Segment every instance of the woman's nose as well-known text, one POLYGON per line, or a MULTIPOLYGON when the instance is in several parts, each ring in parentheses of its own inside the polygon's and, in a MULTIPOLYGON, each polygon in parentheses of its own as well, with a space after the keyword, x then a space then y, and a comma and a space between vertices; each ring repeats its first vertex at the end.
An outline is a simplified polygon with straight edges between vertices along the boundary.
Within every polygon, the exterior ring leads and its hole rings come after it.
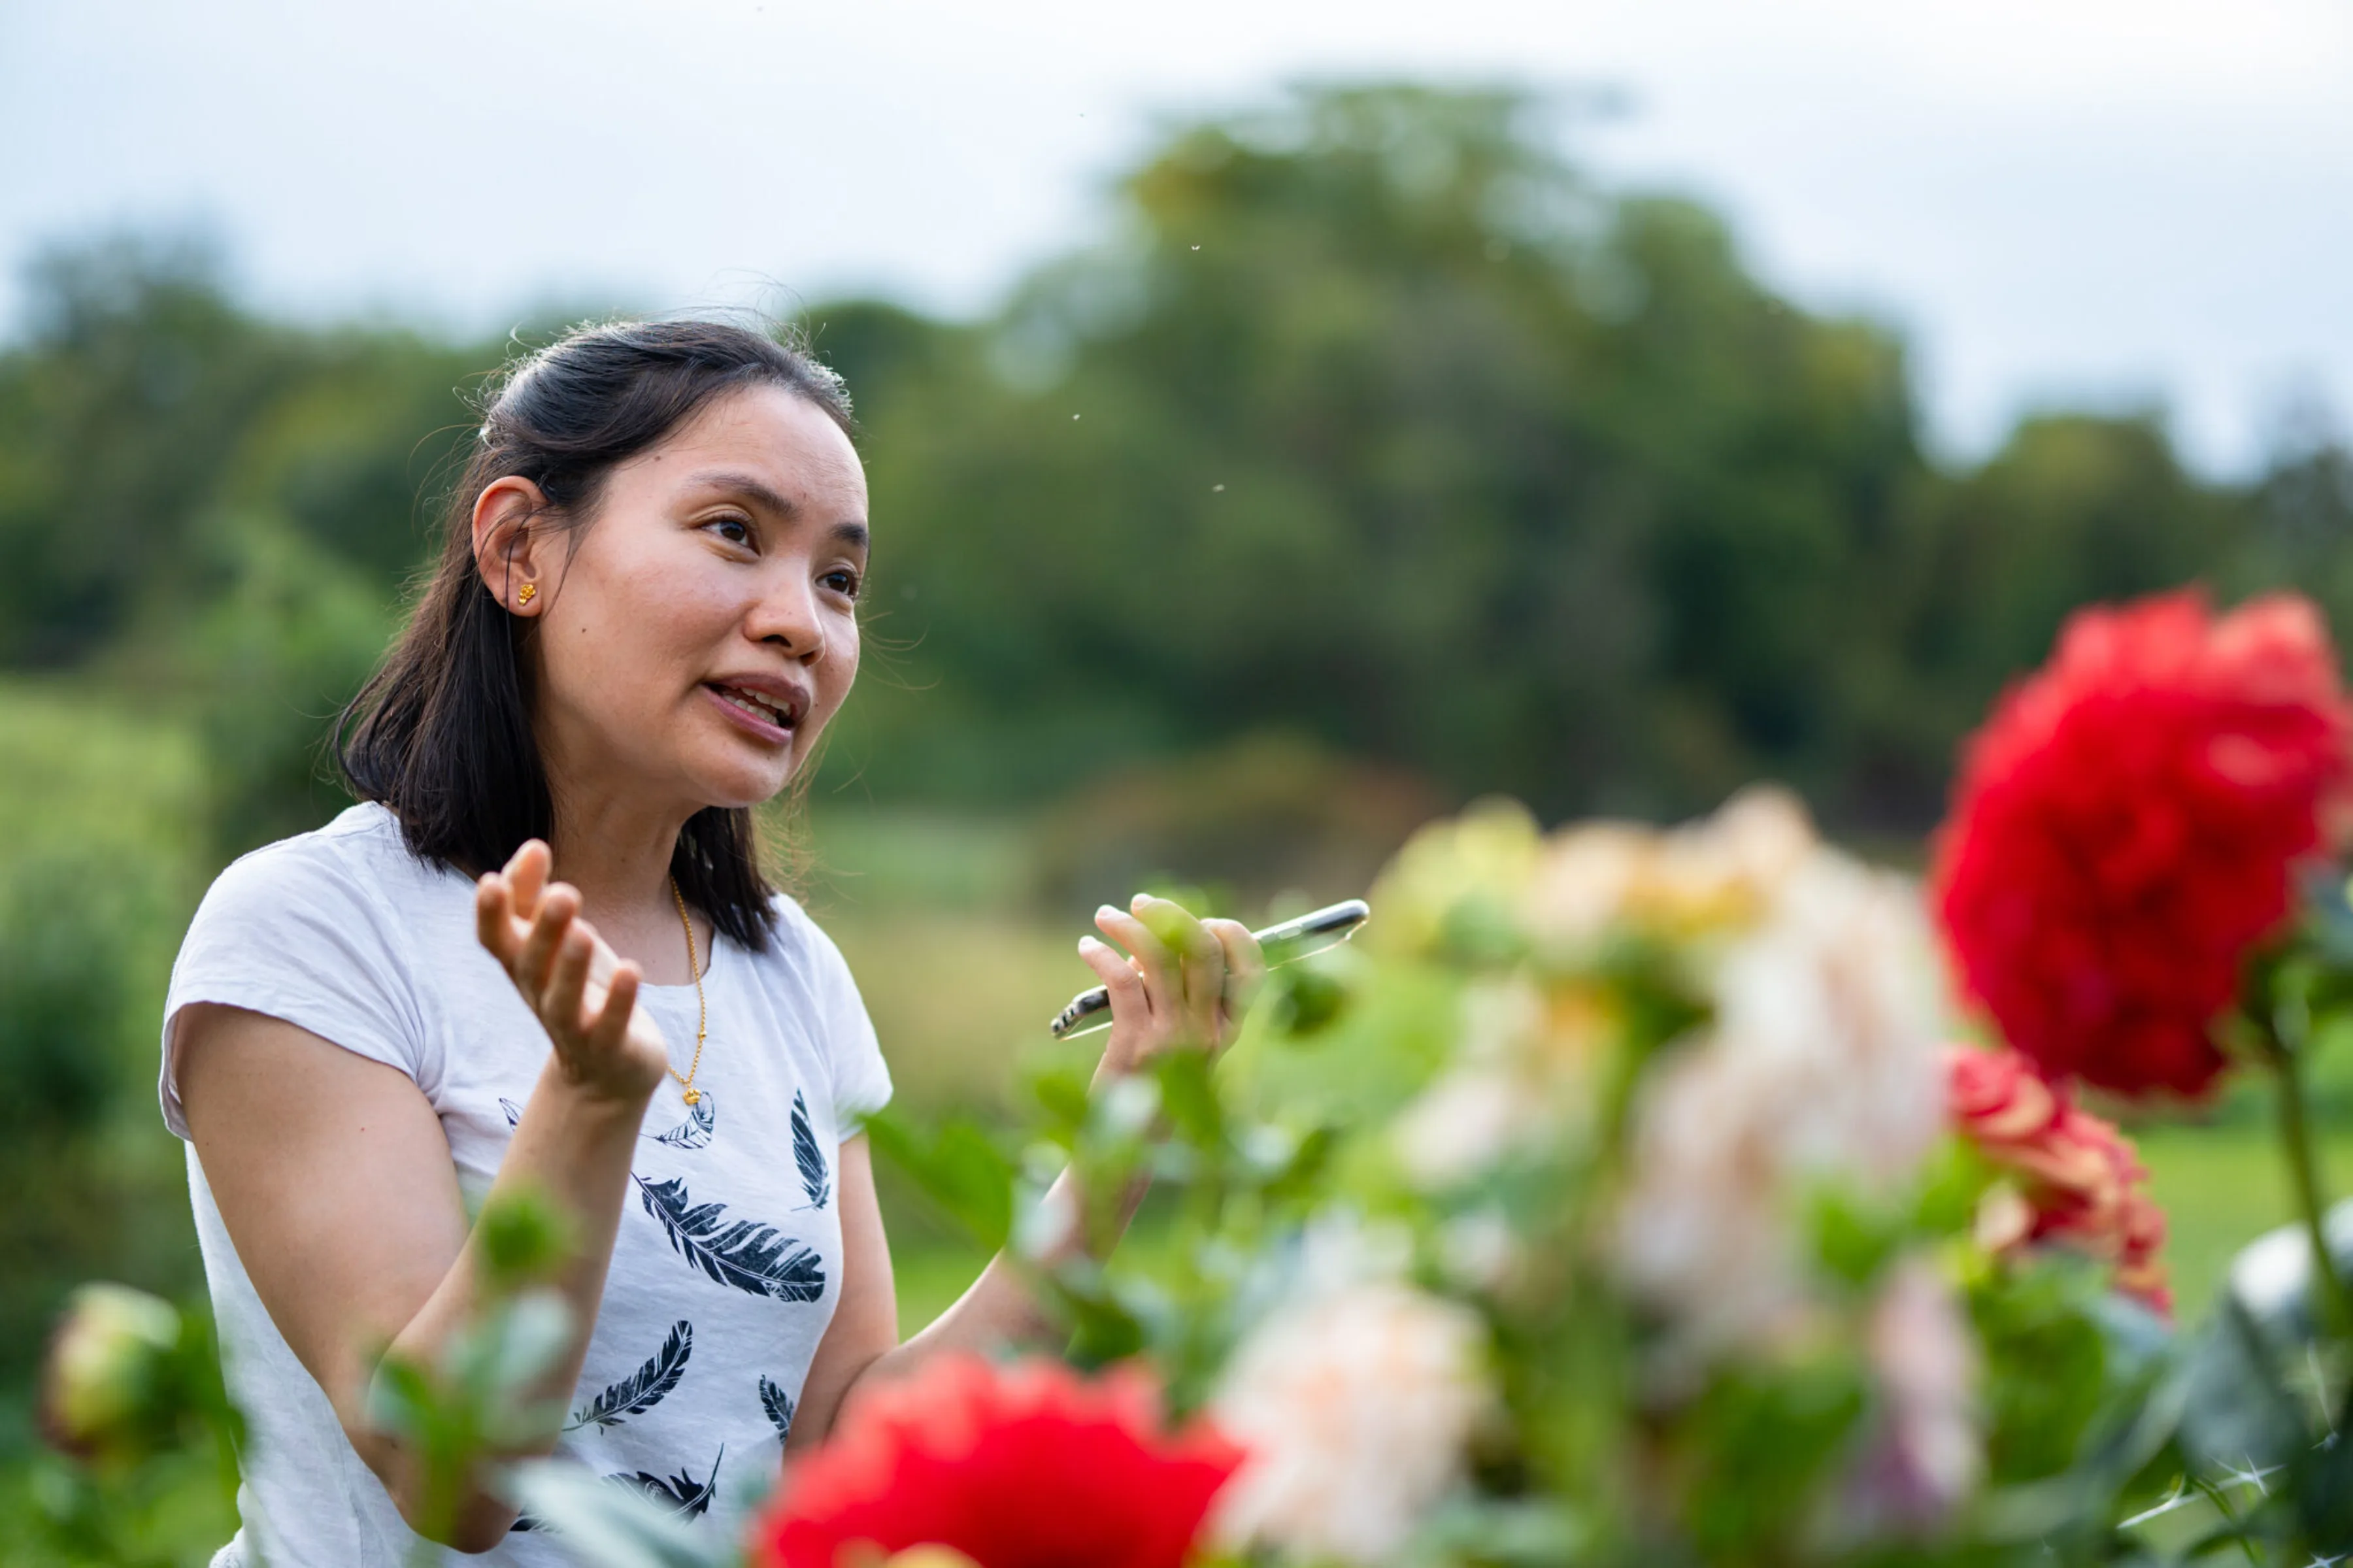
POLYGON ((826 633, 811 585, 797 575, 772 581, 747 611, 746 632, 755 641, 778 647, 793 657, 809 662, 823 652, 826 633))

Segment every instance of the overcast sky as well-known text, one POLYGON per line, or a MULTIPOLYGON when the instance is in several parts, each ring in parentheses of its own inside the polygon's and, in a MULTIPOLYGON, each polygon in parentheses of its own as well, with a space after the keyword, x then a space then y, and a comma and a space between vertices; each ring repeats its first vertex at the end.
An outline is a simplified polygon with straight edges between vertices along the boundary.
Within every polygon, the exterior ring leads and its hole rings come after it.
POLYGON ((819 6, 786 0, 0 0, 1 309, 13 311, 15 268, 40 244, 110 226, 209 226, 256 300, 304 316, 386 310, 469 331, 501 325, 547 300, 655 309, 878 289, 941 311, 982 310, 1025 266, 1100 229, 1104 182, 1174 115, 1246 105, 1288 78, 1384 75, 1623 87, 1633 112, 1580 135, 1583 155, 1610 180, 1672 184, 1716 202, 1767 278, 1812 305, 1873 310, 1911 333, 1940 444, 1976 454, 2034 404, 2164 402, 2203 467, 2235 471, 2262 459, 2289 407, 2325 399, 2341 427, 2353 421, 2353 0, 1198 0, 1180 8, 1097 0, 855 0, 819 6))

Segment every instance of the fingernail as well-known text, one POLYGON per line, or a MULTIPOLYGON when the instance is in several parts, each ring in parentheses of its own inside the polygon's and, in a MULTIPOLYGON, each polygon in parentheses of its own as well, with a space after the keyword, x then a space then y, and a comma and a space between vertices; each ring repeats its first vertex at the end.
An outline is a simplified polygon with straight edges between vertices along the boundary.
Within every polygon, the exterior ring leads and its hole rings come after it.
POLYGON ((1106 903, 1099 907, 1096 915, 1099 920, 1107 917, 1115 917, 1121 913, 1116 908, 1106 903))
POLYGON ((1082 953, 1089 952, 1102 945, 1096 939, 1091 936, 1082 936, 1078 941, 1078 949, 1082 953))

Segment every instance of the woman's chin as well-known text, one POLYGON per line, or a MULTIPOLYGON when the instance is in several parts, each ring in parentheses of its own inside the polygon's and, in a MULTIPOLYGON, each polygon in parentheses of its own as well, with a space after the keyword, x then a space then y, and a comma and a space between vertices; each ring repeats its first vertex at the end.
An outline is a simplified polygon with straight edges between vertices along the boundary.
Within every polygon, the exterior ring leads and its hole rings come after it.
POLYGON ((781 763, 765 760, 757 766, 747 766, 741 760, 719 763, 694 770, 696 795, 706 805, 728 809, 756 807, 782 793, 791 780, 797 756, 788 752, 781 763))

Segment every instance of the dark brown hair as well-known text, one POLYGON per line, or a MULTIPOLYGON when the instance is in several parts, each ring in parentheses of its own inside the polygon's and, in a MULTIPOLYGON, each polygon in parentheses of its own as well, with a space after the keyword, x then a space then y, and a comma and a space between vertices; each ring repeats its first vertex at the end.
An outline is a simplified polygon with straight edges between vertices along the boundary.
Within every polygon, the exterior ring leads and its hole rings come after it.
MULTIPOLYGON (((616 466, 655 446, 718 395, 749 385, 784 386, 850 429, 849 400, 839 378, 797 345, 737 325, 704 320, 586 325, 511 364, 488 388, 473 448, 445 505, 441 556, 405 630, 375 674, 340 716, 333 739, 336 759, 353 794, 392 810, 413 853, 476 876, 502 865, 525 840, 552 834, 553 797, 533 733, 532 681, 522 646, 537 623, 512 615, 482 580, 473 553, 471 515, 480 491, 503 476, 528 478, 547 498, 548 509, 532 519, 573 532, 592 522, 605 479, 616 466)), ((738 942, 764 950, 775 918, 750 810, 711 806, 689 818, 674 848, 670 868, 686 898, 738 942)))

